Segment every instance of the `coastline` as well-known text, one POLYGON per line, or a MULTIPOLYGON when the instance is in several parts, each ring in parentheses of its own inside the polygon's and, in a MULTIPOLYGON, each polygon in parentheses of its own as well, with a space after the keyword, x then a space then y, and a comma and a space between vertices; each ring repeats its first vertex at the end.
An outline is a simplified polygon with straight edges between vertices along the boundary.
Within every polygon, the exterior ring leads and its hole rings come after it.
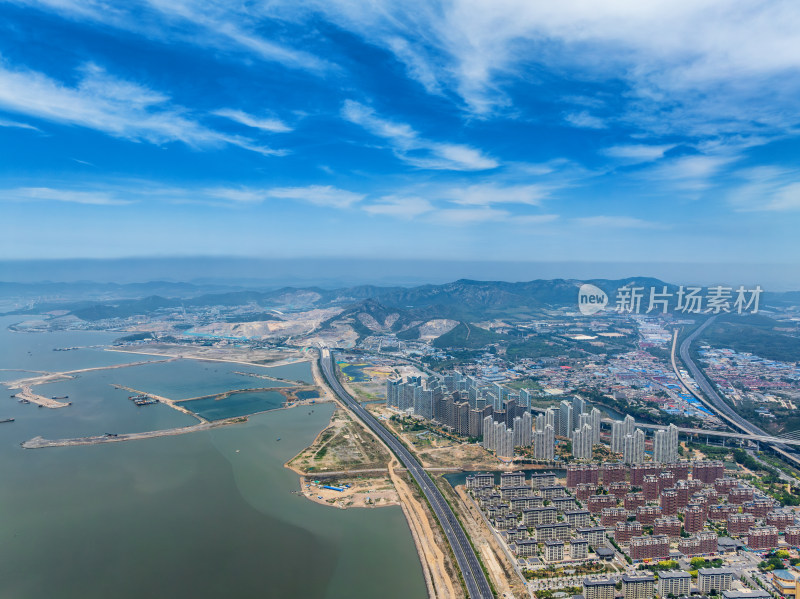
MULTIPOLYGON (((387 466, 389 478, 393 485, 414 543, 423 572, 429 599, 466 597, 464 590, 456 575, 457 570, 450 553, 445 553, 442 548, 447 546, 439 524, 432 514, 428 505, 419 494, 408 474, 404 470, 396 457, 376 434, 359 420, 353 419, 360 430, 374 438, 391 457, 387 466)), ((347 409, 330 389, 324 379, 316 360, 311 360, 315 384, 341 409, 348 413, 347 409)), ((286 467, 302 476, 309 476, 299 472, 287 462, 286 467)), ((314 440, 315 444, 329 427, 325 427, 314 440)), ((320 499, 310 498, 314 502, 320 503, 320 499)), ((324 505, 331 505, 323 499, 324 505)))

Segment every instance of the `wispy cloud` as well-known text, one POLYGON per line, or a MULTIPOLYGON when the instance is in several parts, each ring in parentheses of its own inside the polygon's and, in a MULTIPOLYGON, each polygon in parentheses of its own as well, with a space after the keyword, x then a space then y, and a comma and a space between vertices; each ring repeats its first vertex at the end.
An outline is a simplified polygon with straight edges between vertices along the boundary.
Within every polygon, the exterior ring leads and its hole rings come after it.
POLYGON ((278 133, 293 131, 292 128, 279 119, 259 117, 252 115, 240 110, 230 109, 221 109, 213 112, 212 114, 229 119, 249 127, 269 132, 278 133))
POLYGON ((564 115, 564 120, 571 125, 579 128, 600 129, 604 129, 608 127, 606 121, 585 111, 582 111, 577 113, 569 113, 564 115))
POLYGON ((409 41, 402 37, 395 36, 387 39, 386 42, 388 46, 395 55, 406 67, 409 77, 419 82, 429 93, 438 95, 442 93, 442 87, 437 74, 425 55, 416 50, 414 46, 409 41))
POLYGON ((453 186, 434 185, 412 186, 396 194, 382 197, 371 203, 362 205, 363 210, 371 214, 432 223, 452 225, 468 225, 483 222, 502 222, 520 225, 533 225, 549 223, 557 219, 557 215, 549 214, 531 213, 531 206, 539 206, 548 193, 539 185, 517 185, 498 182, 477 185, 453 186))
POLYGON ((528 215, 520 215, 508 210, 485 206, 483 207, 448 208, 443 208, 431 213, 428 217, 429 221, 438 224, 454 226, 462 226, 483 223, 501 223, 525 227, 548 224, 558 219, 558 215, 552 214, 528 215))
POLYGON ((221 206, 252 206, 269 202, 294 202, 335 209, 347 209, 365 199, 365 194, 325 185, 314 185, 299 187, 277 187, 229 185, 209 186, 175 186, 147 180, 122 180, 124 181, 92 182, 81 186, 17 187, 0 190, 0 200, 17 202, 36 201, 66 202, 102 206, 119 206, 136 203, 142 205, 155 203, 198 204, 221 206))
POLYGON ((441 170, 472 171, 493 169, 500 165, 497 161, 483 154, 480 150, 464 145, 431 141, 423 137, 408 124, 395 122, 379 117, 372 108, 355 101, 347 100, 342 108, 342 116, 347 120, 362 127, 374 135, 388 141, 396 156, 406 162, 419 168, 441 170))
POLYGON ((26 123, 15 121, 0 119, 0 127, 14 128, 18 128, 36 131, 38 132, 42 131, 36 127, 26 123))
POLYGON ((543 199, 549 195, 549 190, 546 186, 537 184, 522 185, 491 183, 452 188, 443 192, 443 196, 458 204, 480 206, 485 206, 495 204, 516 204, 539 205, 543 199))
POLYGON ((227 50, 236 50, 265 61, 278 63, 289 68, 322 74, 334 67, 330 63, 301 48, 295 48, 291 41, 283 41, 257 34, 260 23, 251 7, 234 5, 213 0, 141 0, 114 4, 99 0, 10 0, 25 6, 33 5, 74 19, 89 20, 163 41, 191 43, 204 48, 211 47, 227 50))
POLYGON ((226 186, 188 190, 181 193, 188 199, 202 201, 222 201, 237 204, 256 204, 271 200, 290 200, 303 202, 323 207, 346 208, 362 200, 366 195, 330 186, 312 185, 301 187, 266 187, 244 186, 226 186))
MULTIPOLYGON (((795 75, 800 66, 800 12, 793 2, 747 2, 734 4, 721 0, 634 3, 569 1, 555 4, 520 0, 457 0, 440 4, 419 0, 385 4, 366 0, 310 0, 300 12, 293 1, 273 0, 261 13, 304 22, 319 15, 375 45, 387 49, 429 93, 459 96, 466 112, 487 118, 515 103, 513 86, 520 80, 531 81, 531 66, 567 81, 580 81, 588 86, 610 82, 623 92, 615 120, 645 131, 687 132, 693 135, 713 135, 720 131, 767 135, 793 125, 800 80, 795 75)), ((608 123, 587 111, 567 114, 566 121, 571 126, 601 128, 608 123)), ((544 83, 539 89, 543 98, 549 95, 544 83)))
POLYGON ((375 203, 365 205, 363 209, 370 214, 389 216, 405 219, 412 219, 421 215, 432 212, 435 208, 431 202, 426 199, 418 197, 385 196, 375 203))
POLYGON ((57 189, 45 187, 21 187, 10 189, 0 190, 0 199, 7 201, 23 202, 38 201, 48 201, 103 206, 120 206, 134 203, 130 200, 122 199, 107 191, 85 191, 65 189, 57 189))
POLYGON ((273 188, 267 191, 268 197, 283 199, 298 200, 304 201, 318 206, 322 206, 338 208, 346 208, 362 200, 366 196, 363 194, 345 190, 330 186, 313 185, 304 187, 291 187, 273 188))
POLYGON ((636 144, 620 145, 605 148, 602 152, 604 155, 615 158, 627 163, 638 163, 654 161, 664 157, 666 152, 675 147, 675 144, 658 145, 636 144))
POLYGON ((674 189, 689 192, 701 192, 713 186, 717 182, 717 177, 724 168, 741 158, 737 155, 686 155, 662 161, 649 170, 645 171, 643 175, 648 180, 657 181, 674 189))
MULTIPOLYGON (((76 19, 91 20, 169 42, 180 41, 231 51, 313 73, 324 73, 340 67, 308 50, 308 36, 296 36, 297 31, 309 32, 324 45, 321 22, 331 23, 391 53, 411 77, 429 93, 457 99, 470 114, 487 117, 515 103, 513 86, 521 80, 531 81, 531 64, 566 81, 582 81, 589 86, 609 82, 623 91, 615 120, 648 131, 713 135, 718 132, 766 135, 793 125, 800 80, 795 75, 800 66, 800 12, 793 2, 731 2, 716 0, 636 3, 571 1, 555 4, 524 1, 459 0, 443 3, 414 0, 386 4, 369 0, 310 0, 301 4, 284 0, 234 4, 212 0, 133 0, 122 5, 93 0, 11 0, 26 6, 34 5, 76 19)), ((586 111, 566 114, 567 124, 598 129, 608 124, 604 119, 586 111)), ((562 94, 569 103, 596 106, 591 90, 562 94)), ((543 98, 549 95, 544 83, 540 87, 543 98)))
POLYGON ((80 126, 100 131, 115 137, 136 141, 145 141, 158 144, 178 141, 194 147, 219 146, 229 144, 266 155, 280 155, 282 151, 268 148, 246 137, 227 135, 209 128, 190 116, 188 110, 172 103, 167 95, 141 84, 113 76, 97 65, 87 64, 81 70, 81 80, 77 86, 70 87, 39 72, 22 69, 12 69, 0 62, 0 107, 6 110, 56 122, 80 126))
POLYGON ((736 174, 739 182, 729 193, 729 202, 737 211, 746 212, 764 211, 769 212, 779 212, 800 211, 800 170, 771 166, 761 166, 740 171, 736 174))
POLYGON ((639 229, 659 229, 670 228, 666 224, 644 220, 644 219, 626 216, 619 216, 597 215, 598 216, 582 217, 574 219, 577 224, 587 227, 610 228, 639 229))

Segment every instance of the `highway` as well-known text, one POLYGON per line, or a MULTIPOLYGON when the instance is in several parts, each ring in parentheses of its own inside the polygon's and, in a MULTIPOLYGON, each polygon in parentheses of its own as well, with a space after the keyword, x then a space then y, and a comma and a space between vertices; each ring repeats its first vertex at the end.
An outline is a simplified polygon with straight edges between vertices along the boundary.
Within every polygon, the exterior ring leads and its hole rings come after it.
MULTIPOLYGON (((676 427, 679 434, 694 435, 727 439, 742 439, 766 443, 777 443, 794 446, 800 446, 800 439, 793 439, 773 436, 768 434, 763 435, 705 429, 676 427)), ((660 430, 669 428, 665 425, 650 424, 636 421, 636 427, 645 429, 660 430)), ((602 418, 601 422, 610 426, 615 420, 611 418, 602 418)))
MULTIPOLYGON (((706 376, 690 357, 689 350, 692 343, 718 316, 714 315, 709 318, 700 326, 684 339, 680 346, 679 352, 681 359, 687 367, 691 375, 705 396, 697 393, 688 385, 683 384, 696 398, 723 418, 736 428, 746 433, 743 437, 758 440, 762 438, 770 438, 770 435, 738 414, 734 409, 721 398, 706 376)), ((790 448, 784 439, 779 442, 767 442, 771 448, 796 466, 800 466, 800 458, 790 448)), ((675 360, 675 341, 673 341, 672 361, 677 377, 681 379, 675 360)))
POLYGON ((381 423, 352 397, 343 387, 336 376, 332 353, 326 347, 321 350, 320 363, 322 372, 329 385, 350 410, 381 438, 384 442, 397 456, 419 485, 432 508, 444 531, 452 550, 466 586, 468 595, 472 599, 492 599, 494 596, 476 555, 463 529, 440 491, 416 459, 394 435, 385 429, 381 423))

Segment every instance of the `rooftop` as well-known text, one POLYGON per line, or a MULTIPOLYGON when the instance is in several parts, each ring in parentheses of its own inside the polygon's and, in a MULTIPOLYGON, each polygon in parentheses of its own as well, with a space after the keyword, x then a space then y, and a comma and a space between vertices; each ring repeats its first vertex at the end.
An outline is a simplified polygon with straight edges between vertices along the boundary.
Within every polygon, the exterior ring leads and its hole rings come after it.
POLYGON ((687 572, 680 570, 670 570, 668 571, 663 571, 659 572, 659 578, 680 578, 682 579, 687 578, 691 578, 691 575, 687 572))
POLYGON ((598 579, 594 580, 585 578, 583 582, 583 586, 603 586, 614 585, 616 584, 614 580, 609 578, 610 579, 598 579))
POLYGON ((761 590, 735 591, 731 590, 722 591, 725 599, 771 599, 771 594, 765 591, 761 590))
POLYGON ((634 575, 624 574, 622 578, 623 583, 649 582, 654 582, 654 576, 650 575, 634 575))

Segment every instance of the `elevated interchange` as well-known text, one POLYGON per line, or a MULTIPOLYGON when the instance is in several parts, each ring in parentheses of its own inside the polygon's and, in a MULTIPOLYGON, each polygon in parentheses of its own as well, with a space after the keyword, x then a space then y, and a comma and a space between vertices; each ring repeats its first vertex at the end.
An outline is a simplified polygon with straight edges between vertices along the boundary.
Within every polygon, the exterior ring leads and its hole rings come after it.
MULTIPOLYGON (((726 439, 749 440, 764 443, 779 443, 789 445, 800 446, 800 439, 795 439, 772 436, 767 434, 759 435, 707 429, 676 427, 680 434, 694 435, 710 437, 717 437, 726 439)), ((664 425, 650 424, 637 422, 636 427, 641 428, 658 430, 669 428, 664 425)), ((610 418, 603 418, 602 423, 610 425, 614 420, 610 418)))
POLYGON ((321 370, 328 384, 347 407, 383 440, 386 445, 393 451, 417 482, 432 508, 445 533, 452 550, 466 586, 470 599, 492 599, 494 595, 473 548, 455 515, 439 490, 417 460, 395 436, 385 429, 375 417, 365 409, 346 391, 337 378, 331 350, 322 347, 320 358, 321 370))
POLYGON ((737 438, 744 438, 758 441, 763 440, 771 449, 796 466, 800 466, 800 457, 788 446, 796 444, 791 440, 773 437, 741 416, 728 404, 720 396, 705 374, 695 363, 688 352, 693 341, 708 327, 714 322, 718 316, 714 315, 709 318, 682 341, 679 351, 680 356, 693 378, 703 393, 698 393, 683 380, 675 360, 675 348, 677 341, 677 329, 674 335, 672 351, 672 365, 675 372, 681 382, 696 398, 735 428, 743 432, 737 438))

